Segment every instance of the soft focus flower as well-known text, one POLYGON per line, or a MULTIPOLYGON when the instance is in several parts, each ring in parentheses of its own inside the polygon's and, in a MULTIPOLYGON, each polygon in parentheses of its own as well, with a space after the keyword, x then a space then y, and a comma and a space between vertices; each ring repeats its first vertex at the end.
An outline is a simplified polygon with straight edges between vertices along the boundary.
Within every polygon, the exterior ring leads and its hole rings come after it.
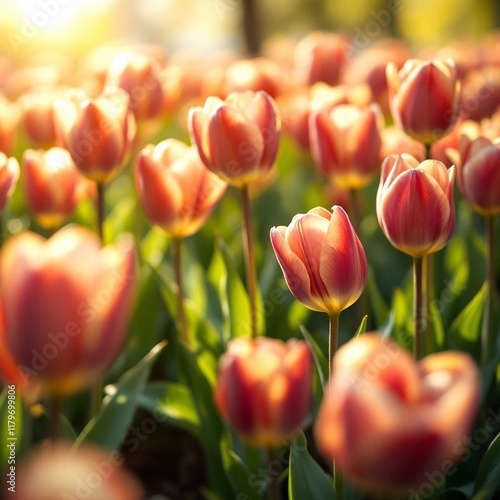
POLYGON ((442 162, 435 160, 427 160, 421 163, 409 154, 387 156, 383 163, 376 205, 378 221, 382 230, 393 246, 403 252, 416 257, 436 252, 445 246, 454 230, 455 218, 453 191, 455 172, 454 165, 448 170, 442 162))
POLYGON ((108 89, 94 99, 89 98, 81 91, 75 89, 66 93, 64 98, 57 99, 54 104, 54 112, 56 134, 60 145, 69 151, 77 167, 85 177, 99 183, 106 183, 116 176, 123 167, 132 146, 136 130, 134 118, 129 109, 129 97, 123 89, 108 89))
POLYGON ((23 175, 22 179, 25 197, 28 209, 39 224, 43 227, 49 229, 58 228, 72 213, 78 204, 86 195, 90 194, 90 189, 95 185, 80 174, 67 150, 56 147, 47 151, 29 149, 24 152, 22 162, 23 175))
POLYGON ((220 358, 218 378, 215 390, 215 399, 220 412, 236 432, 244 439, 257 446, 277 446, 293 438, 308 417, 311 401, 312 371, 312 361, 309 349, 305 342, 292 339, 285 343, 280 340, 261 337, 254 340, 239 338, 231 341, 225 354, 220 358))
POLYGON ((231 93, 224 101, 216 97, 209 97, 206 102, 204 108, 197 107, 190 109, 188 121, 191 140, 196 145, 201 159, 206 166, 230 184, 240 187, 267 176, 274 163, 278 150, 279 142, 280 120, 275 102, 268 94, 262 91, 256 92, 247 91, 231 93))
POLYGON ((454 62, 449 60, 434 59, 430 61, 422 61, 410 58, 399 72, 394 64, 390 63, 387 67, 387 80, 391 112, 394 120, 407 134, 425 144, 431 144, 445 135, 453 126, 458 116, 459 90, 460 86, 454 62))
POLYGON ((445 463, 457 461, 460 457, 459 443, 464 440, 474 420, 479 400, 480 388, 480 375, 475 363, 467 353, 449 351, 430 355, 415 364, 409 354, 394 342, 385 340, 378 334, 366 334, 349 342, 339 349, 334 360, 333 375, 328 385, 314 429, 315 440, 319 450, 328 461, 333 460, 352 483, 360 489, 381 493, 393 493, 417 486, 427 479, 425 475, 441 471, 445 463))
POLYGON ((173 139, 168 139, 155 146, 149 145, 139 153, 136 166, 136 184, 142 205, 148 219, 173 237, 186 237, 198 231, 213 210, 225 191, 226 185, 219 177, 205 167, 194 147, 189 147, 180 141, 173 139))
MULTIPOLYGON (((38 500, 84 498, 88 500, 140 500, 144 498, 144 493, 137 479, 123 468, 124 458, 117 452, 111 452, 89 445, 79 446, 75 452, 71 443, 60 442, 54 445, 38 448, 27 457, 19 466, 14 482, 16 490, 16 497, 21 499, 38 500)), ((9 478, 7 478, 7 488, 9 485, 9 478)))
POLYGON ((309 133, 311 154, 318 169, 338 187, 346 189, 359 189, 366 186, 374 177, 380 166, 380 152, 382 143, 381 134, 383 127, 383 118, 379 105, 374 104, 363 110, 351 105, 341 105, 334 108, 330 112, 322 110, 311 113, 309 123, 309 133))
POLYGON ((8 158, 3 152, 0 152, 0 213, 3 211, 7 202, 11 196, 18 182, 20 172, 19 165, 16 159, 13 157, 8 158))
POLYGON ((8 155, 12 153, 13 151, 17 135, 17 131, 19 120, 19 110, 17 104, 10 102, 0 94, 0 151, 8 155))
POLYGON ((47 240, 32 232, 24 232, 9 238, 1 253, 0 269, 2 286, 0 295, 5 315, 5 335, 7 347, 18 364, 33 374, 46 392, 52 394, 64 394, 73 392, 89 384, 96 378, 102 375, 116 357, 122 347, 132 309, 133 294, 135 286, 135 254, 131 239, 127 237, 115 245, 102 248, 96 235, 86 229, 78 227, 66 227, 47 240))
POLYGON ((331 314, 340 312, 351 305, 358 299, 365 287, 367 278, 367 263, 364 250, 344 210, 339 206, 334 206, 332 213, 321 207, 314 208, 307 213, 296 215, 289 226, 272 227, 270 234, 272 245, 290 291, 303 304, 310 309, 331 314))
POLYGON ((399 155, 406 153, 416 158, 418 161, 425 161, 425 148, 423 144, 409 136, 402 130, 394 125, 385 128, 382 132, 382 140, 381 157, 384 158, 390 155, 399 155))
POLYGON ((460 112, 462 116, 468 119, 479 121, 492 115, 500 107, 500 67, 496 66, 487 66, 477 70, 469 72, 463 80, 463 86, 460 101, 460 112))

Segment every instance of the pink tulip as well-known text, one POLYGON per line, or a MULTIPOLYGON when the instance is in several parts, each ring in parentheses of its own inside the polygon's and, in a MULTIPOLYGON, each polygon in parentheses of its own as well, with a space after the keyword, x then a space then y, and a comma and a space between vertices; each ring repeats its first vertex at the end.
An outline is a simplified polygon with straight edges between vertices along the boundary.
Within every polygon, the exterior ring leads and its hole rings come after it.
POLYGON ((480 373, 469 354, 449 351, 430 355, 415 364, 409 353, 393 342, 385 340, 378 334, 366 334, 349 342, 340 348, 334 360, 333 375, 328 385, 314 428, 315 441, 321 454, 329 461, 334 460, 352 484, 361 490, 382 494, 404 492, 417 487, 427 479, 425 474, 443 473, 443 467, 451 468, 460 457, 464 440, 469 432, 477 410, 480 392, 480 373))
POLYGON ((155 146, 149 145, 139 153, 136 166, 136 183, 142 205, 149 220, 173 237, 182 238, 193 234, 198 231, 210 215, 225 191, 226 185, 220 178, 205 167, 201 161, 194 147, 189 147, 180 141, 173 139, 168 139, 155 146))
POLYGON ((117 356, 123 344, 131 312, 135 285, 135 253, 130 238, 125 238, 114 246, 101 247, 99 239, 89 230, 75 226, 62 229, 47 240, 31 232, 22 232, 8 240, 1 253, 0 267, 2 287, 0 297, 5 315, 5 336, 7 347, 18 364, 37 380, 46 392, 52 394, 68 394, 89 384, 104 373, 117 356))
POLYGON ((309 349, 304 341, 291 340, 286 343, 280 340, 262 337, 253 340, 240 338, 231 341, 226 352, 219 361, 219 372, 215 392, 215 399, 220 412, 234 430, 244 439, 257 446, 277 446, 293 438, 305 421, 309 413, 311 401, 312 371, 312 361, 309 349))
POLYGON ((325 312, 330 314, 339 313, 357 300, 363 291, 367 280, 367 263, 364 250, 344 210, 339 206, 334 206, 332 213, 321 207, 314 208, 306 214, 296 214, 289 226, 281 226, 272 228, 270 233, 272 245, 288 286, 293 295, 309 309, 325 312))
POLYGON ((454 229, 455 217, 453 193, 455 166, 448 170, 442 162, 435 160, 427 160, 421 163, 409 154, 390 155, 383 162, 380 182, 377 194, 377 215, 380 226, 392 245, 401 251, 415 257, 421 256, 436 252, 446 245, 454 229))
POLYGON ((15 145, 19 120, 19 109, 17 103, 12 103, 0 94, 0 151, 8 155, 12 154, 15 145))
POLYGON ((3 211, 7 202, 10 198, 17 184, 20 173, 19 165, 16 159, 13 157, 8 158, 4 153, 0 152, 0 213, 3 211))

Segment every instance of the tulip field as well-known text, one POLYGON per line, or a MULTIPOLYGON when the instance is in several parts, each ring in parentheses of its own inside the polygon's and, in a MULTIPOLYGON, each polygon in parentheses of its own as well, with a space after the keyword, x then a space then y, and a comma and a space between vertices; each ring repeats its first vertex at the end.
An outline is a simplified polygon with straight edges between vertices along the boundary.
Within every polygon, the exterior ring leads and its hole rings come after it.
POLYGON ((65 71, 53 63, 58 80, 49 82, 28 63, 13 61, 0 74, 0 196, 1 222, 0 275, 0 443, 1 498, 27 500, 190 500, 355 500, 452 499, 495 500, 500 498, 500 422, 499 233, 496 215, 500 213, 500 34, 488 34, 468 57, 453 59, 436 50, 423 51, 396 39, 384 39, 358 51, 347 34, 319 31, 289 42, 281 59, 271 50, 254 59, 240 54, 205 60, 173 58, 160 46, 126 45, 95 49, 65 71))

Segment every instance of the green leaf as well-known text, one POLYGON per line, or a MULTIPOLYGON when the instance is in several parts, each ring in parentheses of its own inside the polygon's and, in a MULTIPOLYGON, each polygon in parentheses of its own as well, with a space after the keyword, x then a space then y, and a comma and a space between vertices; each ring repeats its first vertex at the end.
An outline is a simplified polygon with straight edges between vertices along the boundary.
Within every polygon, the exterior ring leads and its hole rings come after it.
POLYGON ((11 465, 8 458, 20 459, 20 450, 26 446, 26 437, 23 431, 24 427, 24 419, 23 404, 22 399, 15 385, 11 384, 5 387, 0 397, 0 437, 2 445, 0 451, 0 470, 11 465))
POLYGON ((369 298, 371 307, 377 327, 379 327, 383 324, 387 317, 389 313, 389 309, 384 300, 378 288, 374 274, 373 269, 369 267, 368 277, 366 286, 366 290, 369 298))
MULTIPOLYGON (((484 487, 490 485, 490 488, 494 487, 500 487, 500 434, 499 432, 488 448, 481 461, 477 473, 474 491, 477 492, 481 491, 484 487)), ((497 425, 496 421, 492 424, 497 425)), ((488 418, 493 419, 490 415, 488 418)))
POLYGON ((328 361, 321 349, 305 326, 301 324, 298 324, 301 333, 309 346, 313 359, 315 363, 317 372, 321 383, 321 386, 323 389, 328 379, 328 361))
POLYGON ((191 393, 188 387, 178 382, 152 382, 147 384, 139 398, 139 405, 151 412, 157 421, 164 421, 176 426, 184 429, 198 437, 200 436, 200 422, 191 393))
POLYGON ((133 420, 140 394, 143 389, 153 365, 166 343, 162 342, 154 347, 138 364, 125 373, 114 387, 112 395, 106 396, 100 410, 96 416, 92 418, 75 441, 75 448, 84 443, 92 442, 111 450, 117 450, 133 420))
POLYGON ((440 351, 443 350, 445 343, 445 333, 443 323, 438 305, 433 301, 430 304, 430 313, 432 324, 432 331, 433 329, 435 347, 432 352, 440 351))
POLYGON ((293 441, 290 450, 289 480, 288 484, 289 500, 336 500, 336 494, 333 487, 331 479, 312 458, 307 449, 307 440, 302 431, 293 441))
POLYGON ((358 336, 363 334, 366 333, 368 316, 366 315, 365 315, 362 320, 354 336, 354 338, 358 337, 358 336))

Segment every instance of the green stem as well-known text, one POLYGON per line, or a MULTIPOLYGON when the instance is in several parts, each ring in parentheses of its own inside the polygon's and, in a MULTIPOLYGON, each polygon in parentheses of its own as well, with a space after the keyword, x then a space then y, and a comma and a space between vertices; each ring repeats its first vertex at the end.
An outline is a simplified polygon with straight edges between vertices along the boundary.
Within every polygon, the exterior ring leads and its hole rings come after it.
POLYGON ((104 383, 102 378, 98 378, 93 384, 91 390, 91 399, 90 414, 90 418, 96 416, 100 409, 103 397, 103 387, 104 383))
MULTIPOLYGON (((267 488, 267 496, 268 500, 281 500, 282 497, 279 482, 279 476, 274 477, 270 477, 270 481, 267 488)), ((274 459, 274 452, 273 448, 269 447, 266 450, 268 469, 268 473, 271 474, 271 471, 274 470, 273 463, 274 459)))
POLYGON ((426 143, 424 144, 425 150, 425 158, 427 159, 431 159, 431 154, 432 144, 430 143, 426 143))
POLYGON ((53 395, 50 401, 50 406, 49 425, 48 436, 51 443, 56 443, 59 437, 61 424, 62 410, 62 400, 58 395, 53 395))
POLYGON ((105 185, 102 183, 97 183, 97 233, 103 245, 104 243, 104 231, 105 205, 105 185))
POLYGON ((425 327, 424 323, 425 317, 425 303, 423 295, 423 257, 414 257, 413 262, 413 283, 414 291, 413 304, 414 326, 414 357, 416 361, 423 357, 423 335, 425 332, 425 327))
POLYGON ((184 291, 182 275, 182 239, 178 238, 174 238, 172 247, 174 266, 177 289, 177 302, 178 322, 178 326, 180 338, 186 345, 189 345, 188 331, 184 303, 184 291))
POLYGON ((244 246, 244 251, 247 289, 249 297, 250 307, 251 338, 257 338, 257 276, 256 272, 253 239, 252 222, 251 205, 248 185, 243 185, 240 190, 243 218, 244 246))
POLYGON ((495 256, 495 247, 494 243, 495 235, 495 217, 489 214, 486 218, 486 244, 487 248, 486 261, 486 281, 487 285, 481 333, 481 364, 483 369, 491 359, 493 353, 494 341, 492 334, 492 317, 496 295, 496 286, 495 279, 496 275, 495 256))
POLYGON ((329 316, 329 340, 328 344, 329 354, 329 376, 330 378, 333 372, 333 360, 338 348, 339 319, 341 313, 331 313, 329 316))

